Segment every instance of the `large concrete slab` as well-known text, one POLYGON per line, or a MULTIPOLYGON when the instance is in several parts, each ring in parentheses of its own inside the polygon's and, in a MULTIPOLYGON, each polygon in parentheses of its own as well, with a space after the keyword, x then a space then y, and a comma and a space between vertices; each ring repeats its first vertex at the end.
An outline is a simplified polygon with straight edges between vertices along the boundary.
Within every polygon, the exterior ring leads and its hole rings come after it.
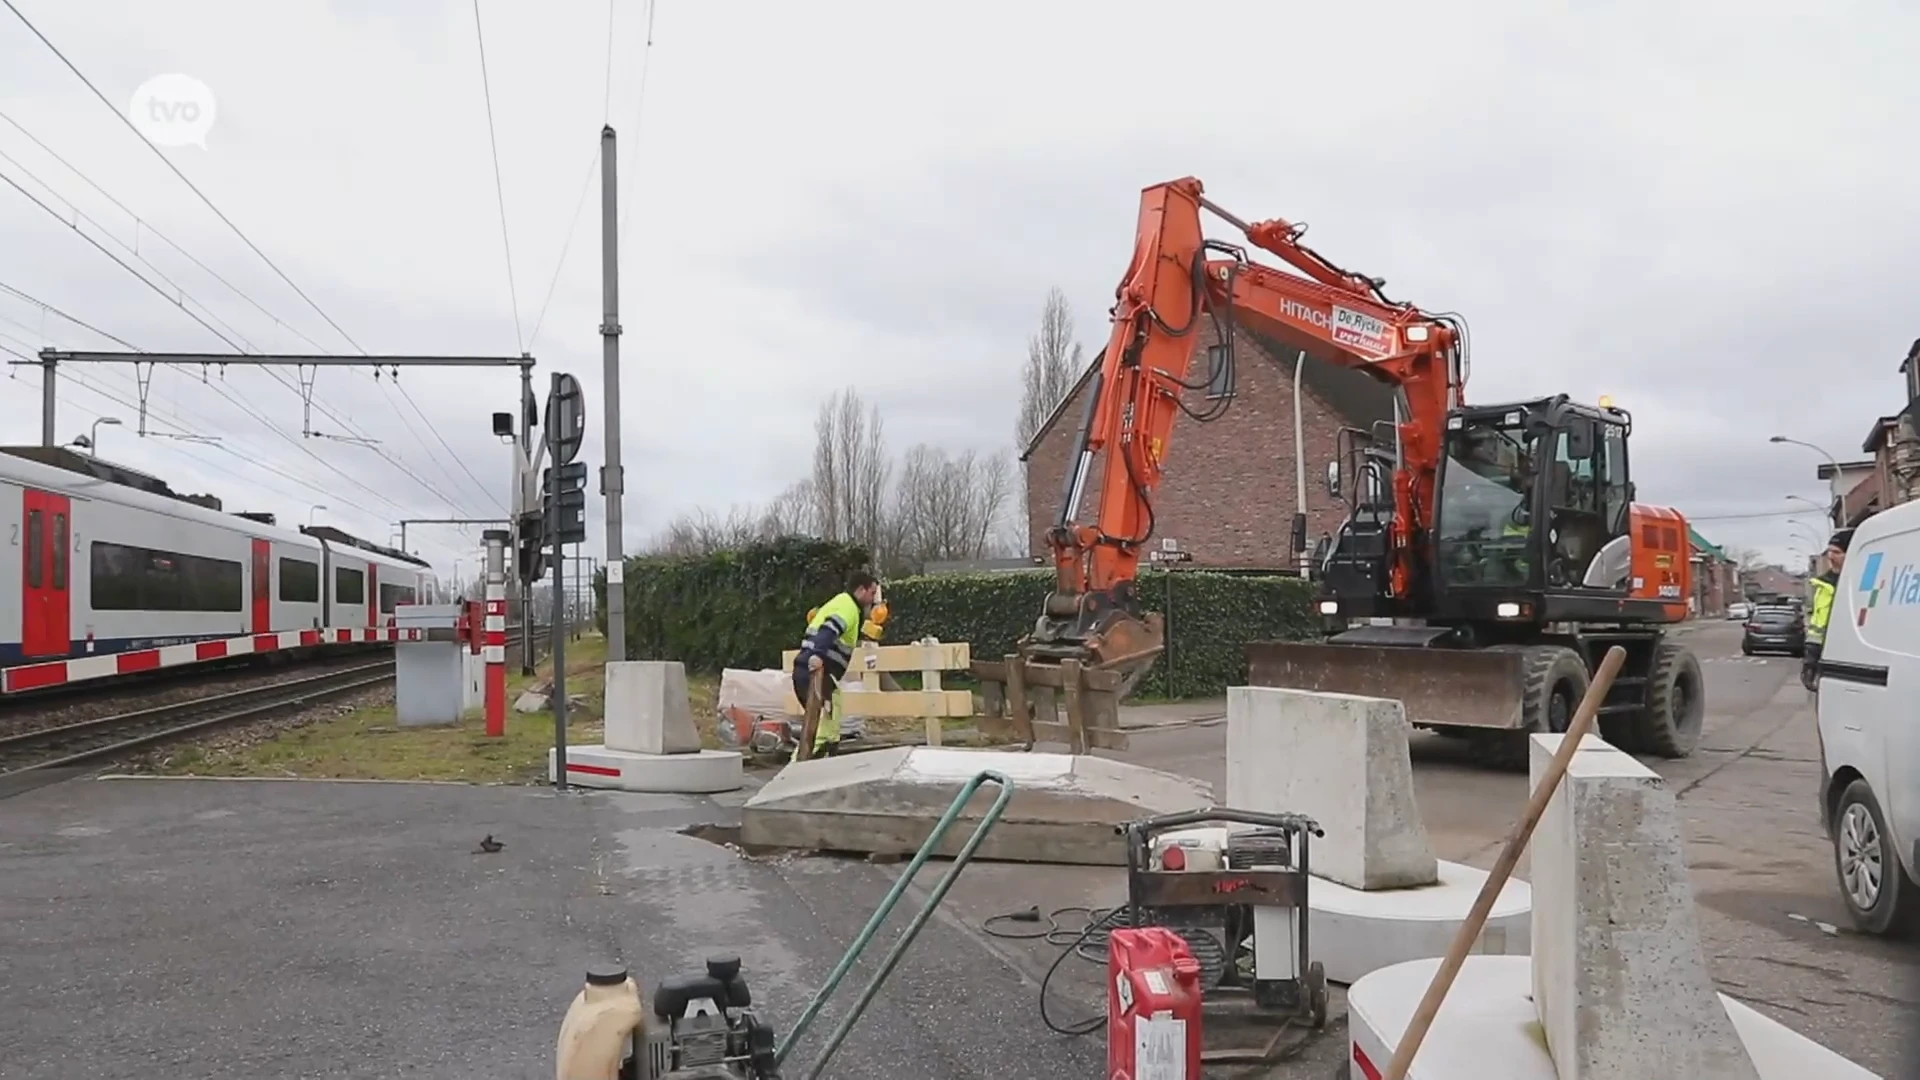
MULTIPOLYGON (((1615 1080, 1726 1075, 1719 1072, 1690 1072, 1681 1064, 1645 1073, 1558 1070, 1543 1038, 1531 996, 1534 964, 1525 956, 1468 956, 1414 1060, 1407 1080, 1615 1080)), ((1370 973, 1348 991, 1350 1074, 1356 1079, 1381 1076, 1440 963, 1437 958, 1404 963, 1370 973)), ((1725 1011, 1737 1041, 1752 1058, 1752 1075, 1764 1080, 1878 1080, 1874 1073, 1731 998, 1717 994, 1716 1005, 1725 1011)), ((1654 1036, 1647 1036, 1648 1051, 1656 1055, 1669 1048, 1654 1036)))
POLYGON ((701 749, 699 736, 693 719, 684 666, 678 661, 615 661, 605 666, 604 742, 607 749, 650 755, 697 753, 701 749))
MULTIPOLYGON (((1153 769, 1093 756, 954 748, 904 747, 789 764, 746 803, 742 816, 742 841, 751 845, 896 854, 915 853, 964 786, 982 770, 995 770, 1010 779, 1015 790, 1003 816, 977 852, 980 859, 1097 865, 1125 865, 1125 844, 1113 826, 1147 816, 1212 806, 1211 784, 1153 769)), ((986 784, 977 792, 936 853, 956 855, 999 792, 997 785, 986 784)))
POLYGON ((1372 890, 1432 885, 1438 881, 1438 864, 1414 799, 1408 737, 1412 729, 1398 701, 1343 694, 1251 686, 1229 688, 1226 791, 1227 804, 1241 810, 1302 813, 1315 819, 1327 833, 1312 844, 1311 873, 1355 889, 1372 890))
MULTIPOLYGON (((1743 1080, 1759 1076, 1711 980, 1699 934, 1673 793, 1658 774, 1595 736, 1588 736, 1575 754, 1533 837, 1531 880, 1534 893, 1531 986, 1552 1061, 1562 1079, 1662 1075, 1743 1080)), ((1564 735, 1532 735, 1530 777, 1536 787, 1564 735)))

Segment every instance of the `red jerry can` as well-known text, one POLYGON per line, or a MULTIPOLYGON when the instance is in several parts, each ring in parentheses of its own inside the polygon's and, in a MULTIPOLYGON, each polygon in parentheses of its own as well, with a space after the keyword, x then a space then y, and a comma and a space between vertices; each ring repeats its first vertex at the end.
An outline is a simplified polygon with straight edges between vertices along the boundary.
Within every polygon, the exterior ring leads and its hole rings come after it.
POLYGON ((1165 927, 1114 929, 1109 938, 1108 1014, 1109 1080, 1201 1080, 1202 1041, 1200 967, 1183 938, 1165 927))

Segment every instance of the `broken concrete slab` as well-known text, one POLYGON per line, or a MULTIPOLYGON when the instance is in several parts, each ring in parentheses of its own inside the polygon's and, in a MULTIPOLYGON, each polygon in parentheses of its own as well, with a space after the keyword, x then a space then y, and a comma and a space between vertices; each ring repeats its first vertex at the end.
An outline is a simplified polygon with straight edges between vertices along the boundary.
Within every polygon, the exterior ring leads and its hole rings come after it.
POLYGON ((616 661, 605 664, 604 737, 606 748, 645 755, 690 754, 700 751, 699 735, 693 720, 684 666, 678 661, 616 661))
POLYGON ((1276 813, 1298 813, 1314 818, 1327 833, 1312 843, 1311 873, 1354 889, 1373 890, 1435 885, 1439 865, 1414 799, 1408 738, 1411 728, 1399 701, 1276 687, 1230 687, 1228 693, 1227 804, 1237 809, 1276 813))
MULTIPOLYGON (((978 857, 991 860, 1125 866, 1126 845, 1113 826, 1148 816, 1209 807, 1214 802, 1211 784, 1120 761, 1081 755, 917 746, 888 749, 790 764, 749 799, 742 813, 742 841, 748 845, 909 855, 917 850, 963 787, 984 769, 1000 772, 1015 788, 1004 814, 978 850, 978 857)), ((991 782, 976 793, 935 853, 949 857, 958 853, 1000 790, 991 782)))
MULTIPOLYGON (((1414 1061, 1407 1080, 1611 1080, 1615 1077, 1721 1077, 1725 1072, 1683 1072, 1676 1068, 1641 1074, 1557 1071, 1553 1056, 1542 1042, 1532 994, 1533 962, 1526 956, 1467 956, 1414 1061)), ((1349 1059, 1355 1079, 1383 1074, 1441 960, 1424 958, 1381 969, 1357 981, 1348 991, 1349 1059)), ((1715 995, 1741 1045, 1751 1057, 1752 1071, 1743 1074, 1768 1080, 1878 1080, 1875 1074, 1726 995, 1715 995)), ((1649 1038, 1648 1053, 1657 1055, 1665 1046, 1649 1038)))
MULTIPOLYGON (((1531 881, 1534 895, 1531 985, 1553 1064, 1561 1077, 1689 1076, 1747 1080, 1758 1075, 1708 974, 1673 794, 1659 774, 1591 734, 1574 754, 1564 780, 1551 799, 1532 840, 1531 881)), ((1564 735, 1531 735, 1530 782, 1537 787, 1564 735)))

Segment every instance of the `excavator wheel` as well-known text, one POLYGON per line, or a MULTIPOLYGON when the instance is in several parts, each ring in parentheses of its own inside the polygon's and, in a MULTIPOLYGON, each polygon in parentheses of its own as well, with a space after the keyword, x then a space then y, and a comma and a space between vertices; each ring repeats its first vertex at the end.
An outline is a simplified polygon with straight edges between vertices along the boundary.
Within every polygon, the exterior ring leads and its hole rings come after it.
POLYGON ((1697 746, 1703 730, 1705 709, 1704 680, 1698 659, 1680 642, 1667 637, 1657 644, 1649 671, 1646 709, 1634 717, 1635 750, 1670 759, 1689 757, 1697 746))
POLYGON ((1529 765, 1531 733, 1566 732, 1591 680, 1580 653, 1562 646, 1547 645, 1525 647, 1521 704, 1522 728, 1515 730, 1482 729, 1471 736, 1475 756, 1493 768, 1512 771, 1525 771, 1529 765))

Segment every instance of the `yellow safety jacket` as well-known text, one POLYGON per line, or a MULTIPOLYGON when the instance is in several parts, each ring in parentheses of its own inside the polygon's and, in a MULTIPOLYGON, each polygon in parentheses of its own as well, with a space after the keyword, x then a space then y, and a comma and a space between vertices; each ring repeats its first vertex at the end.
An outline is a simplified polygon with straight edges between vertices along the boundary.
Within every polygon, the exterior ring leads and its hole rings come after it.
POLYGON ((1823 644, 1830 620, 1832 607, 1836 594, 1837 574, 1830 571, 1816 578, 1811 582, 1812 596, 1812 608, 1807 622, 1806 639, 1809 644, 1823 644))
POLYGON ((830 628, 832 637, 823 658, 843 672, 850 663, 856 646, 863 617, 858 603, 849 593, 841 592, 815 611, 806 628, 801 645, 803 656, 818 650, 817 638, 822 628, 830 628))

